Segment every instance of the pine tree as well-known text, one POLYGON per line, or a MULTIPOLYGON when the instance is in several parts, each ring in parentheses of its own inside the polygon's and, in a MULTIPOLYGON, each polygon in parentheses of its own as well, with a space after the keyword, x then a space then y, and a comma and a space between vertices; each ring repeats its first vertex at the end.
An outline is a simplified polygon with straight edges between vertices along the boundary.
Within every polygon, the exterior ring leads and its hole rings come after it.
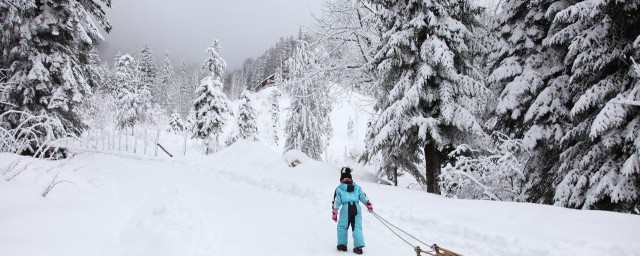
POLYGON ((177 80, 179 89, 178 102, 177 106, 178 112, 182 117, 187 117, 191 107, 191 103, 193 99, 192 94, 193 96, 193 85, 192 80, 188 71, 186 63, 183 63, 180 69, 179 76, 177 80))
POLYGON ((185 130, 185 126, 183 121, 180 115, 177 111, 175 109, 171 116, 169 124, 171 131, 176 132, 181 132, 185 130))
POLYGON ((252 79, 249 85, 249 88, 252 89, 258 88, 263 80, 266 78, 265 69, 265 61, 263 57, 261 57, 256 59, 253 63, 253 74, 251 77, 252 79))
POLYGON ((544 44, 549 47, 561 47, 567 50, 562 58, 567 76, 565 87, 572 91, 571 100, 572 106, 568 113, 573 123, 572 129, 566 132, 562 138, 564 150, 560 156, 560 164, 558 171, 563 178, 556 188, 554 199, 556 205, 575 208, 613 210, 626 212, 639 210, 640 204, 640 136, 640 113, 637 107, 616 103, 623 99, 631 99, 635 100, 640 98, 640 87, 638 74, 633 71, 632 58, 640 58, 640 3, 636 1, 624 1, 604 0, 602 1, 577 1, 563 6, 555 16, 549 35, 544 44))
POLYGON ((134 127, 139 121, 143 115, 139 107, 140 103, 140 97, 137 88, 139 82, 138 79, 137 69, 134 58, 127 54, 115 58, 113 71, 116 89, 116 105, 117 115, 116 117, 118 125, 121 129, 128 127, 134 127))
POLYGON ((241 98, 241 102, 239 108, 238 118, 239 138, 249 140, 258 141, 258 131, 256 117, 256 111, 252 104, 250 94, 248 91, 243 91, 241 98))
POLYGON ((513 137, 524 140, 526 145, 531 149, 530 163, 524 171, 527 176, 527 201, 551 203, 554 188, 558 181, 557 166, 561 150, 560 135, 568 129, 569 119, 568 114, 572 90, 568 87, 562 60, 556 57, 562 55, 564 51, 561 47, 549 47, 542 44, 551 28, 555 8, 561 1, 533 1, 511 0, 505 2, 501 13, 492 28, 493 34, 499 35, 489 58, 489 69, 491 73, 488 79, 489 84, 499 95, 496 102, 494 124, 491 128, 508 134, 513 137))
POLYGON ((155 88, 154 95, 155 103, 159 104, 162 108, 167 109, 173 109, 175 104, 174 99, 170 99, 171 91, 175 89, 175 72, 172 65, 169 57, 169 53, 167 52, 163 61, 160 71, 159 79, 158 84, 155 88))
POLYGON ((388 172, 399 168, 413 175, 418 182, 427 184, 427 192, 438 193, 437 178, 448 147, 457 143, 466 136, 473 135, 480 136, 484 134, 480 124, 475 116, 481 111, 488 91, 481 79, 481 75, 473 60, 481 48, 472 31, 477 25, 476 16, 481 11, 468 1, 401 1, 369 0, 368 3, 379 8, 374 17, 382 36, 380 45, 370 65, 371 71, 377 73, 377 88, 382 91, 374 109, 379 112, 372 121, 367 132, 367 151, 362 160, 367 162, 379 155, 383 156, 383 163, 379 171, 390 177, 394 174, 388 172), (421 160, 426 161, 426 176, 421 174, 418 169, 421 160))
POLYGON ((153 54, 148 44, 145 44, 141 51, 139 55, 138 61, 138 67, 140 75, 140 81, 141 85, 151 91, 154 91, 154 85, 157 78, 158 68, 156 64, 154 59, 153 54))
POLYGON ((278 145, 280 140, 279 136, 280 128, 280 109, 279 100, 281 93, 279 89, 274 89, 269 96, 269 100, 270 108, 269 110, 271 118, 272 126, 272 133, 271 138, 274 145, 278 145))
POLYGON ((289 76, 287 82, 287 87, 292 98, 290 107, 290 113, 286 123, 285 132, 285 150, 297 149, 303 152, 313 159, 319 160, 326 147, 332 131, 329 116, 331 109, 330 101, 327 97, 328 93, 326 84, 321 84, 322 74, 318 74, 319 67, 314 52, 309 49, 306 42, 300 41, 293 56, 289 59, 288 64, 289 76))
MULTIPOLYGON (((93 18, 109 33, 111 27, 103 9, 103 4, 93 0, 81 1, 39 1, 14 0, 0 2, 0 65, 0 70, 6 71, 7 78, 3 80, 0 90, 0 114, 12 109, 37 114, 46 113, 52 118, 60 120, 66 132, 80 134, 86 127, 80 116, 79 107, 92 93, 99 81, 95 81, 97 64, 95 52, 100 41, 104 40, 93 18)), ((15 127, 23 121, 18 114, 5 119, 7 127, 15 127)), ((110 9, 110 1, 101 1, 110 9)))
POLYGON ((229 111, 229 104, 228 100, 222 91, 223 85, 222 80, 226 66, 226 62, 219 56, 220 46, 218 40, 214 40, 212 47, 207 48, 206 52, 208 57, 203 66, 204 71, 208 73, 208 76, 204 78, 196 89, 196 97, 193 103, 193 138, 202 139, 205 146, 205 153, 208 154, 211 146, 211 137, 215 135, 215 151, 219 144, 219 137, 226 120, 225 116, 229 111))

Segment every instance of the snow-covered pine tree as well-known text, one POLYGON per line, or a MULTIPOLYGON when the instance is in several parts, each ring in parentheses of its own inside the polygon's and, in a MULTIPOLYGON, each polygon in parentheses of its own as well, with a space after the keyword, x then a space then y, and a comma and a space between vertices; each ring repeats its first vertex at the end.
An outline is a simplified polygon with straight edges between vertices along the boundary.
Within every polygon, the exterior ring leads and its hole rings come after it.
POLYGON ((353 118, 350 116, 349 116, 347 124, 347 137, 350 141, 351 140, 354 138, 355 130, 355 124, 353 118))
MULTIPOLYGON (((0 2, 0 65, 0 70, 6 71, 7 78, 3 80, 0 90, 0 114, 13 109, 36 114, 45 113, 52 118, 60 120, 66 132, 80 134, 86 127, 79 114, 78 106, 84 102, 92 92, 93 87, 97 84, 94 66, 98 63, 94 60, 96 47, 103 38, 93 17, 100 26, 109 32, 111 27, 103 9, 104 5, 110 8, 111 0, 101 1, 90 0, 84 1, 67 0, 59 1, 44 1, 13 0, 0 2)), ((5 119, 7 127, 15 127, 22 121, 19 114, 5 119)))
POLYGON ((140 79, 141 87, 145 87, 152 92, 156 90, 154 89, 157 79, 158 68, 154 60, 153 53, 148 44, 145 44, 142 49, 137 60, 138 66, 138 70, 140 74, 140 79))
POLYGON ((159 80, 157 86, 154 87, 154 95, 155 103, 160 105, 164 109, 173 109, 175 104, 175 99, 170 99, 170 91, 175 89, 175 72, 172 65, 170 60, 169 53, 167 52, 160 68, 160 73, 158 77, 159 80))
POLYGON ((271 118, 272 126, 271 135, 272 141, 274 145, 278 145, 280 139, 279 135, 280 129, 280 108, 279 99, 281 95, 280 89, 275 88, 269 96, 269 102, 270 108, 269 110, 271 118))
POLYGON ((245 90, 241 96, 241 102, 239 106, 238 119, 239 138, 243 139, 248 140, 258 141, 258 130, 256 116, 257 116, 256 111, 252 104, 250 92, 245 90))
POLYGON ((303 41, 299 41, 294 54, 288 61, 288 65, 289 75, 286 82, 288 90, 292 98, 290 107, 290 113, 287 120, 285 130, 285 151, 296 149, 303 152, 313 159, 320 160, 332 131, 329 116, 331 109, 331 103, 328 97, 328 86, 320 81, 323 77, 319 70, 321 70, 315 56, 315 52, 309 49, 308 44, 303 41))
POLYGON ((193 85, 190 73, 187 67, 186 63, 183 62, 177 79, 177 87, 179 87, 179 94, 177 98, 178 99, 177 108, 178 112, 181 117, 187 117, 190 109, 193 98, 193 85))
POLYGON ((565 66, 565 72, 570 75, 566 80, 567 87, 574 93, 571 98, 572 104, 569 114, 573 122, 573 128, 564 134, 562 141, 566 146, 560 157, 559 173, 564 178, 557 186, 554 198, 556 205, 575 208, 611 210, 627 212, 640 210, 640 111, 639 107, 616 103, 620 100, 629 99, 636 100, 640 98, 640 79, 632 67, 632 58, 640 59, 640 1, 625 1, 603 0, 601 1, 585 1, 561 2, 556 7, 559 11, 555 16, 549 36, 544 43, 550 47, 564 47, 567 53, 561 56, 565 66))
POLYGON ((116 89, 116 107, 117 113, 116 117, 117 123, 119 128, 134 127, 137 122, 138 123, 144 114, 140 108, 140 96, 137 89, 139 82, 139 78, 135 61, 133 57, 127 54, 116 57, 114 62, 114 66, 113 70, 116 89))
POLYGON ((258 57, 253 63, 253 72, 252 79, 249 85, 249 89, 253 89, 258 87, 262 81, 266 78, 265 69, 265 59, 262 57, 258 57))
POLYGON ((208 154, 211 146, 211 137, 215 135, 214 150, 218 150, 219 141, 219 137, 226 120, 225 116, 229 111, 229 103, 226 95, 222 92, 223 84, 222 80, 226 66, 226 62, 219 56, 220 46, 219 40, 214 40, 213 45, 205 50, 208 57, 203 66, 204 71, 209 75, 203 79, 195 91, 196 97, 193 103, 193 138, 202 139, 205 146, 205 153, 208 154))
POLYGON ((419 183, 426 183, 428 192, 438 193, 437 179, 448 146, 457 144, 466 135, 482 136, 484 133, 475 115, 481 111, 488 91, 483 82, 481 75, 472 58, 482 49, 473 32, 480 9, 469 1, 403 1, 369 0, 367 3, 378 8, 373 17, 382 36, 380 45, 370 65, 371 71, 377 73, 377 87, 381 92, 375 107, 377 113, 367 131, 366 152, 361 160, 366 162, 371 161, 377 156, 383 156, 383 162, 378 171, 392 177, 393 173, 387 173, 398 168, 413 175, 419 183), (421 161, 426 161, 426 177, 417 169, 421 161))
POLYGON ((171 131, 173 131, 175 133, 181 132, 185 130, 185 126, 183 121, 180 115, 177 110, 174 110, 174 111, 171 116, 169 124, 171 131))
POLYGON ((530 150, 531 157, 526 168, 528 201, 551 203, 555 185, 558 178, 556 170, 561 148, 560 138, 569 125, 568 109, 571 91, 567 85, 567 78, 564 74, 564 65, 560 57, 564 51, 558 47, 545 47, 543 43, 550 29, 557 7, 562 5, 563 1, 537 1, 509 0, 504 2, 502 9, 491 29, 497 39, 489 57, 489 72, 488 83, 498 96, 495 105, 494 118, 490 122, 490 128, 507 134, 518 139, 523 139, 530 150))

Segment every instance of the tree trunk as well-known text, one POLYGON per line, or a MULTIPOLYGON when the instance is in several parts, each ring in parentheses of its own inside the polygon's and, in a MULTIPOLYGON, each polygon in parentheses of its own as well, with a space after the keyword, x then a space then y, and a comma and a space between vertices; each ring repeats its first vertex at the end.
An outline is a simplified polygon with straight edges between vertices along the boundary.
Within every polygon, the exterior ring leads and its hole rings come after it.
POLYGON ((437 179, 440 173, 442 160, 441 155, 435 143, 431 142, 427 142, 424 148, 424 152, 426 169, 426 174, 427 192, 429 193, 440 194, 440 192, 438 184, 437 179))
POLYGON ((394 167, 394 184, 397 188, 398 184, 398 167, 396 167, 398 166, 394 167))

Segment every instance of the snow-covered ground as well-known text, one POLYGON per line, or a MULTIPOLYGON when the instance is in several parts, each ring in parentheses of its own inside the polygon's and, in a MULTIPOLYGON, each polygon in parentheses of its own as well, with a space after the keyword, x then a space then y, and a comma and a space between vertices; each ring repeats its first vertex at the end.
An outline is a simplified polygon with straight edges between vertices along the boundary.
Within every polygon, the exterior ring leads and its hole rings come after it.
MULTIPOLYGON (((336 226, 331 219, 330 206, 334 188, 338 185, 339 166, 309 160, 294 168, 288 167, 280 152, 265 144, 241 141, 214 155, 179 157, 173 159, 147 157, 118 153, 82 153, 67 161, 45 161, 5 154, 0 156, 0 256, 75 255, 346 255, 335 250, 336 226), (54 179, 59 182, 44 199, 41 194, 54 179)), ((359 169, 353 175, 372 201, 376 212, 395 224, 429 243, 435 243, 466 255, 640 255, 640 220, 637 216, 610 212, 573 210, 543 205, 450 199, 414 190, 377 184, 371 174, 359 169)), ((415 255, 411 248, 395 237, 369 213, 364 213, 365 255, 415 255)))

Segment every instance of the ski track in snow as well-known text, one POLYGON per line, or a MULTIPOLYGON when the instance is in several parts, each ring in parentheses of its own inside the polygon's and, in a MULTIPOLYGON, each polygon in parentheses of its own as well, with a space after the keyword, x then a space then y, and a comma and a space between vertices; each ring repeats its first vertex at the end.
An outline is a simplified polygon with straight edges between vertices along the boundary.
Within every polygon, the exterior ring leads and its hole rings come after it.
MULTIPOLYGON (((335 250, 336 225, 330 218, 331 197, 338 182, 338 166, 308 160, 296 168, 288 167, 280 155, 257 143, 241 142, 211 157, 163 160, 95 153, 78 155, 69 165, 85 167, 79 170, 69 167, 51 170, 52 162, 34 163, 43 165, 21 174, 8 183, 2 170, 18 156, 0 154, 0 255, 127 255, 353 255, 335 250), (39 194, 55 172, 74 183, 58 185, 45 200, 39 194)), ((540 205, 447 199, 417 191, 365 182, 359 182, 372 201, 377 212, 390 221, 421 239, 467 255, 640 255, 640 247, 633 238, 640 236, 640 220, 637 216, 597 211, 580 211, 540 205)), ((413 249, 397 238, 366 211, 364 215, 365 255, 414 255, 413 249)), ((353 173, 357 183, 362 173, 353 173)))

